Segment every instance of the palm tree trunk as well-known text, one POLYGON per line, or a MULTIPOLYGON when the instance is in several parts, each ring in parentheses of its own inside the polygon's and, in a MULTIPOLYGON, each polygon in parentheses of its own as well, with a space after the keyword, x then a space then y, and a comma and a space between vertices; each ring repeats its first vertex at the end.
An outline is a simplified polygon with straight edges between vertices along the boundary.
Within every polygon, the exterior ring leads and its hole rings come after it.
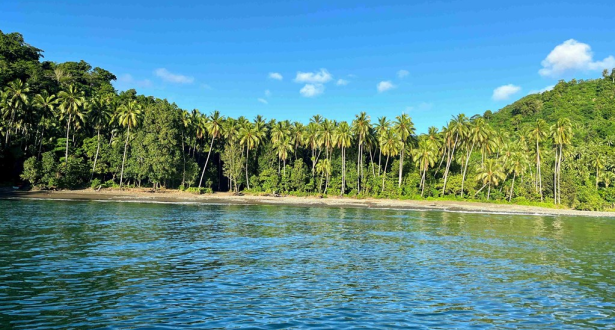
POLYGON ((92 172, 91 180, 92 180, 94 175, 97 162, 97 158, 99 153, 100 145, 100 129, 97 129, 97 148, 94 161, 92 172))
POLYGON ((360 142, 358 147, 357 164, 357 191, 360 192, 360 174, 359 174, 361 166, 360 167, 361 159, 361 145, 360 142))
POLYGON ((69 118, 67 122, 67 127, 66 144, 65 162, 67 165, 68 163, 68 154, 69 140, 70 122, 72 118, 71 119, 72 114, 69 114, 69 118))
POLYGON ((403 165, 403 157, 405 146, 405 144, 402 144, 402 146, 400 156, 399 173, 398 188, 402 187, 401 186, 402 179, 403 165))
POLYGON ((462 177, 461 192, 461 196, 463 199, 464 189, 464 185, 465 177, 467 172, 468 162, 469 164, 469 159, 473 150, 474 145, 474 141, 469 151, 466 156, 466 160, 462 177))
POLYGON ((540 152, 538 146, 537 147, 537 165, 538 163, 537 173, 539 185, 539 191, 541 199, 541 202, 543 202, 543 193, 542 186, 541 167, 540 152))
POLYGON ((249 149, 246 145, 246 165, 245 167, 246 181, 248 191, 250 189, 249 182, 248 172, 249 156, 249 149))
POLYGON ((557 204, 557 177, 558 161, 557 152, 558 154, 558 150, 556 147, 555 151, 554 170, 554 185, 553 183, 554 189, 554 203, 557 204))
POLYGON ((511 201, 514 190, 514 185, 516 176, 516 172, 513 172, 513 177, 510 191, 509 198, 509 202, 511 201))
POLYGON ((182 147, 183 165, 182 184, 182 186, 185 186, 185 181, 186 165, 185 146, 185 142, 184 133, 182 130, 182 147))
POLYGON ((561 143, 559 146, 559 152, 558 171, 558 204, 561 204, 561 172, 562 156, 563 152, 562 148, 563 146, 561 143))
POLYGON ((37 159, 40 159, 41 152, 42 150, 42 146, 44 139, 45 126, 43 124, 39 146, 39 149, 37 159))
POLYGON ((490 198, 491 183, 489 183, 488 188, 488 196, 487 200, 491 199, 490 198))
POLYGON ((450 166, 452 162, 452 157, 453 159, 458 140, 458 136, 459 134, 457 132, 455 139, 452 149, 449 150, 449 155, 447 159, 447 162, 444 175, 444 181, 443 185, 442 194, 444 195, 445 190, 446 188, 448 176, 450 170, 450 166))
POLYGON ((426 174, 426 170, 424 167, 423 171, 421 183, 421 197, 425 196, 424 195, 425 181, 426 174))
POLYGON ((126 156, 128 143, 130 131, 130 125, 128 125, 126 141, 125 142, 125 147, 123 155, 123 159, 122 163, 120 181, 120 186, 119 184, 120 190, 122 187, 122 183, 123 177, 124 167, 126 156))
POLYGON ((383 193, 385 185, 386 171, 386 167, 387 169, 389 159, 389 155, 387 155, 387 159, 386 160, 385 165, 382 176, 382 189, 381 193, 383 193))
POLYGON ((202 181, 207 167, 210 156, 215 138, 213 135, 211 140, 210 147, 207 158, 202 171, 202 175, 201 175, 198 188, 200 189, 202 185, 202 181))

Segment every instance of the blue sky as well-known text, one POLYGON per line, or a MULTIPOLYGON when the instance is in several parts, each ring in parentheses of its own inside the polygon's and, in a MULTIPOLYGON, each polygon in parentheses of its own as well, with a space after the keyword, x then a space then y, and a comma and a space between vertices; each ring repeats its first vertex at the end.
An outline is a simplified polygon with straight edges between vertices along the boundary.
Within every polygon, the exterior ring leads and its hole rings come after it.
POLYGON ((19 1, 4 3, 0 28, 5 32, 21 32, 29 43, 45 50, 45 59, 58 62, 83 60, 111 71, 119 78, 115 85, 119 89, 136 88, 139 93, 169 99, 188 111, 195 108, 207 113, 216 109, 227 115, 253 117, 260 113, 267 118, 288 119, 306 122, 314 113, 338 120, 351 120, 359 111, 367 111, 374 122, 378 116, 394 117, 404 112, 410 114, 420 133, 426 131, 428 126, 442 126, 454 115, 462 112, 470 115, 498 109, 520 97, 552 86, 560 79, 600 77, 601 68, 615 66, 615 40, 611 1, 430 1, 221 1, 216 4, 212 1, 19 1))

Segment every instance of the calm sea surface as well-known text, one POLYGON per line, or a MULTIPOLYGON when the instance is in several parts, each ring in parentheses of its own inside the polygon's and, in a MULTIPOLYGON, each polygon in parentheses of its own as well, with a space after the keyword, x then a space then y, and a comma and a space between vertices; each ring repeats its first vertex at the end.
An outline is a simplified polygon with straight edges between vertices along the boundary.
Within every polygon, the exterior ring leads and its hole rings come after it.
POLYGON ((305 328, 339 329, 348 328, 615 328, 615 219, 597 218, 463 214, 459 213, 271 206, 182 205, 101 202, 0 200, 0 329, 110 329, 247 328, 256 329, 305 328))

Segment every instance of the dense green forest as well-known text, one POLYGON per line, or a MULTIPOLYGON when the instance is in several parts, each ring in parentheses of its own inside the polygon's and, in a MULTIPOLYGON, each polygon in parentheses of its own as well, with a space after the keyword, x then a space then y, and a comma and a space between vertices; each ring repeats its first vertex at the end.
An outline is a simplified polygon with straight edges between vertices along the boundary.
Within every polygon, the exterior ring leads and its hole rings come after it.
POLYGON ((393 118, 380 117, 373 120, 362 111, 350 122, 336 122, 315 114, 308 123, 268 120, 261 116, 251 119, 225 117, 216 110, 208 114, 195 110, 187 111, 166 100, 140 95, 134 89, 118 93, 111 84, 116 78, 112 73, 84 62, 56 63, 42 60, 42 50, 27 44, 19 33, 0 32, 0 139, 0 182, 11 185, 27 182, 37 189, 53 189, 124 187, 177 188, 199 193, 221 191, 307 195, 400 198, 425 198, 487 200, 549 206, 559 205, 588 210, 613 209, 615 201, 615 168, 612 164, 615 139, 615 70, 603 72, 603 77, 595 80, 560 82, 550 91, 529 95, 498 111, 468 117, 463 114, 453 117, 443 128, 430 127, 427 134, 417 135, 411 119, 406 113, 393 118))

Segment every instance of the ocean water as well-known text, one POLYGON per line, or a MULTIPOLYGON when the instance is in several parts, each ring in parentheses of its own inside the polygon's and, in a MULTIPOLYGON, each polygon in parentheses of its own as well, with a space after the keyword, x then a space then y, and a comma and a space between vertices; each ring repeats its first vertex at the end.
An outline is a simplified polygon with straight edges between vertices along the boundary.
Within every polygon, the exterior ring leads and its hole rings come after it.
POLYGON ((515 328, 536 329, 615 328, 615 219, 605 218, 473 214, 430 211, 376 210, 345 208, 316 208, 281 206, 188 205, 68 201, 0 200, 0 329, 324 329, 379 328, 515 328))

